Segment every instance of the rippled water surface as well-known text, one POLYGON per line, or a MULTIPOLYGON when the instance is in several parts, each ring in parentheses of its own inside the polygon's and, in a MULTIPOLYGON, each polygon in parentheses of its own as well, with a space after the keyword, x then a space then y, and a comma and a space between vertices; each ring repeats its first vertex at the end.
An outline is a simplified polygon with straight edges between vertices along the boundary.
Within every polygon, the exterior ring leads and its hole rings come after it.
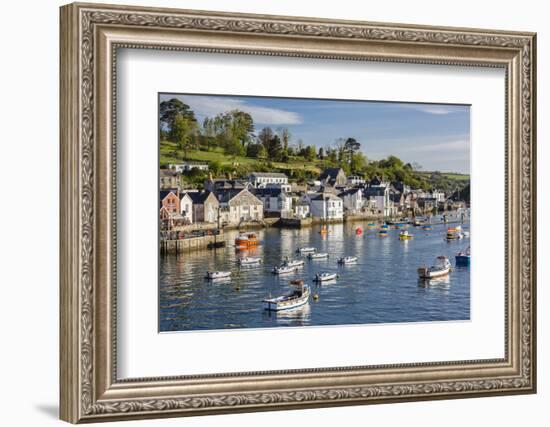
MULTIPOLYGON (((380 238, 376 230, 366 230, 367 223, 355 223, 329 225, 330 232, 326 237, 319 233, 320 227, 300 229, 286 229, 270 228, 257 231, 262 246, 250 251, 236 251, 233 243, 238 231, 226 232, 227 248, 215 250, 202 250, 185 254, 160 256, 160 332, 237 328, 257 328, 289 326, 330 325, 461 320, 470 320, 470 267, 455 267, 449 277, 439 282, 424 283, 418 280, 416 271, 419 266, 432 263, 437 255, 447 255, 454 266, 456 253, 467 248, 470 243, 469 238, 451 242, 444 241, 446 225, 434 225, 432 231, 424 231, 419 228, 408 228, 415 237, 409 241, 399 241, 398 230, 390 230, 387 238, 380 238), (289 290, 289 281, 296 278, 304 279, 318 298, 299 308, 287 311, 271 312, 264 310, 261 301, 270 295, 277 296, 289 290), (279 264, 285 257, 296 258, 295 249, 310 245, 330 254, 329 260, 306 261, 305 266, 296 273, 278 276, 271 273, 272 267, 279 264), (340 275, 336 282, 317 285, 311 280, 315 274, 323 271, 336 272, 340 275), (232 270, 232 280, 208 281, 203 278, 207 270, 232 270), (244 256, 260 256, 263 262, 257 267, 238 267, 237 259, 244 256), (337 266, 337 257, 355 255, 360 259, 356 265, 337 266), (356 236, 355 229, 360 226, 365 232, 356 236)), ((468 231, 468 223, 463 228, 468 231)))

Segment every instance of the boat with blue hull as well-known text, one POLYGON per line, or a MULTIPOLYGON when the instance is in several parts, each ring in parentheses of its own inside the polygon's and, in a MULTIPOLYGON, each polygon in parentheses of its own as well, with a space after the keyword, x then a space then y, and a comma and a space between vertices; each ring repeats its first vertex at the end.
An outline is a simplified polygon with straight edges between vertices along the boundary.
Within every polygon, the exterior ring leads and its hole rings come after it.
POLYGON ((455 261, 457 266, 469 266, 470 264, 470 247, 468 247, 466 251, 462 252, 459 252, 455 257, 455 261))

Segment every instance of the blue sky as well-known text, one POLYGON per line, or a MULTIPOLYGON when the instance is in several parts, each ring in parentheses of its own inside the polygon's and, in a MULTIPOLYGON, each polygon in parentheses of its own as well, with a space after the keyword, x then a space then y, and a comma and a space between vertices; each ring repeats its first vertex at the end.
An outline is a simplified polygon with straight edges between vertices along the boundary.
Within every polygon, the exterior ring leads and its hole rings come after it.
POLYGON ((394 154, 406 162, 415 162, 421 165, 424 170, 470 173, 470 107, 463 105, 327 100, 290 98, 168 94, 161 94, 160 101, 176 97, 190 106, 201 124, 205 117, 211 117, 235 108, 252 114, 256 132, 267 126, 275 130, 282 127, 288 128, 292 135, 291 144, 302 138, 305 145, 314 145, 318 147, 333 146, 335 139, 353 137, 361 143, 361 149, 369 159, 378 160, 394 154))

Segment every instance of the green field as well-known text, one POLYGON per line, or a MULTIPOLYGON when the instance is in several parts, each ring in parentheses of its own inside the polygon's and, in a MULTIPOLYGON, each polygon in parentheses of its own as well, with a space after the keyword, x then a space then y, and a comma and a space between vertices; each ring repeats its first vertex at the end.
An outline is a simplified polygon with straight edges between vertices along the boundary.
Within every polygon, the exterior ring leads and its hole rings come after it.
MULTIPOLYGON (((192 150, 187 153, 187 161, 213 162, 214 161, 218 162, 223 166, 241 166, 251 168, 255 166, 269 163, 267 159, 262 160, 241 156, 230 156, 224 153, 222 148, 216 147, 209 151, 197 150, 192 150)), ((269 162, 270 166, 275 169, 291 169, 302 170, 318 174, 322 171, 318 161, 306 162, 302 159, 291 158, 288 163, 276 162, 269 162)), ((160 151, 160 166, 180 163, 184 157, 183 152, 177 150, 176 144, 168 141, 162 141, 160 151)))

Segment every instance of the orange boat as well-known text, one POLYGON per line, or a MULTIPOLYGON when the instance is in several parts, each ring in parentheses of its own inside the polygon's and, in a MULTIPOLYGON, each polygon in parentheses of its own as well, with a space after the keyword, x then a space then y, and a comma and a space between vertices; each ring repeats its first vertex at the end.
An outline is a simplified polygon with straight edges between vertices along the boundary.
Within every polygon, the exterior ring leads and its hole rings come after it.
POLYGON ((260 244, 256 234, 254 233, 241 233, 235 240, 235 246, 239 249, 247 249, 249 248, 258 246, 260 244))
POLYGON ((319 232, 321 234, 328 234, 329 232, 329 231, 326 225, 324 225, 319 232))

